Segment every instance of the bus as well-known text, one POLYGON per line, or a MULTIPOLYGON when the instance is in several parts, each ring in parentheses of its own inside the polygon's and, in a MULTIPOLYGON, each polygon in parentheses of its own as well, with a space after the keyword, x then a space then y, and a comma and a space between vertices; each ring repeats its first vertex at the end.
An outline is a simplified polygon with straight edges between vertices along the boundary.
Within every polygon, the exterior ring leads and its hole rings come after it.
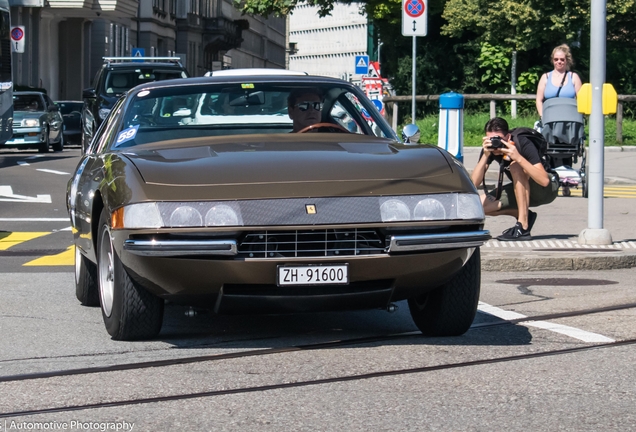
POLYGON ((10 34, 11 30, 10 17, 10 8, 8 0, 0 0, 0 146, 12 137, 13 105, 13 93, 12 64, 11 59, 12 55, 10 34))

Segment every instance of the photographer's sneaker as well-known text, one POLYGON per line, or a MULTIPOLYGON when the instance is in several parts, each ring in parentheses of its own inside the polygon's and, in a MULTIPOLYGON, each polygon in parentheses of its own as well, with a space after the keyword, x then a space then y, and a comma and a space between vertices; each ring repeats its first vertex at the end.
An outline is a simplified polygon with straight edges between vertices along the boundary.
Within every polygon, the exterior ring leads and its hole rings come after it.
MULTIPOLYGON (((532 229, 537 218, 537 213, 533 211, 529 210, 528 211, 528 228, 526 231, 530 232, 532 229)), ((518 225, 516 225, 512 227, 503 231, 502 234, 503 235, 513 231, 516 227, 518 225)))
POLYGON ((524 230, 520 222, 516 222, 515 226, 505 231, 499 236, 495 239, 502 241, 510 241, 527 240, 531 240, 531 234, 530 229, 524 230))

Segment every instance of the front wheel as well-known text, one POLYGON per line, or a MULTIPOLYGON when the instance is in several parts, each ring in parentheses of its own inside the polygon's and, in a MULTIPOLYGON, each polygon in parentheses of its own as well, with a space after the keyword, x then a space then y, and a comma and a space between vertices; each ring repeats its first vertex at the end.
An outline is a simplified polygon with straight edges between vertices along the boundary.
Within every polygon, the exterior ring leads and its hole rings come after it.
POLYGON ((104 323, 109 334, 116 340, 128 340, 149 339, 155 337, 160 331, 163 318, 164 301, 147 291, 131 279, 117 255, 113 245, 108 214, 104 210, 100 218, 98 240, 98 277, 100 301, 104 323))
POLYGON ((480 250, 478 247, 462 269, 447 283, 419 297, 408 299, 409 309, 413 320, 423 334, 429 336, 458 336, 464 334, 470 327, 476 314, 479 298, 481 279, 481 269, 480 250))
POLYGON ((38 152, 43 153, 48 153, 49 151, 50 144, 49 139, 49 134, 48 129, 45 133, 45 139, 43 143, 40 143, 39 147, 38 148, 38 152))
POLYGON ((64 137, 61 131, 60 132, 59 141, 52 146, 54 151, 56 152, 60 152, 63 151, 64 147, 64 137))

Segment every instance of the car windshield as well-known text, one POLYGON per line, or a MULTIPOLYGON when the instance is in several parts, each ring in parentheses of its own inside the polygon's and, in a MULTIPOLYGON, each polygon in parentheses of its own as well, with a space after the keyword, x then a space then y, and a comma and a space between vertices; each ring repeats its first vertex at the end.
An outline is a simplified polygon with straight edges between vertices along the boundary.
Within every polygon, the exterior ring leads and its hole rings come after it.
POLYGON ((392 137, 390 129, 373 104, 360 92, 349 86, 334 84, 325 85, 289 83, 251 83, 174 86, 140 91, 131 97, 131 101, 127 106, 117 146, 129 146, 151 142, 207 136, 277 133, 289 133, 296 129, 289 111, 289 106, 303 114, 307 112, 315 117, 314 123, 320 123, 327 131, 385 137, 392 137))
POLYGON ((83 103, 81 102, 56 102, 56 104, 60 109, 61 114, 64 115, 75 113, 81 114, 81 111, 83 107, 83 103))
POLYGON ((14 94, 13 98, 14 108, 15 111, 43 111, 44 107, 40 96, 35 94, 14 94))
POLYGON ((179 78, 187 78, 187 73, 177 69, 172 69, 145 67, 141 67, 133 70, 115 70, 109 71, 105 81, 105 93, 111 95, 121 94, 126 92, 133 87, 143 83, 179 78))

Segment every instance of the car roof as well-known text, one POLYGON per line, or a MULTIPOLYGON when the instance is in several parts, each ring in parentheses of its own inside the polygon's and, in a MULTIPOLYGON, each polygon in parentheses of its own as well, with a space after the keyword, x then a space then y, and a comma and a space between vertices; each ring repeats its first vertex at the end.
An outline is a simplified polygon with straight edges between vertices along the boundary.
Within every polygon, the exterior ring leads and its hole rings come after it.
POLYGON ((204 76, 208 77, 213 76, 252 76, 275 75, 310 75, 306 72, 283 69, 267 68, 245 68, 243 69, 229 69, 213 71, 206 72, 204 76))
POLYGON ((107 69, 132 68, 150 68, 172 68, 181 70, 186 68, 180 64, 165 62, 136 62, 130 61, 132 62, 106 63, 102 66, 107 69))
POLYGON ((195 77, 155 81, 142 84, 138 87, 145 89, 161 88, 224 83, 228 84, 245 83, 279 83, 309 85, 319 85, 323 84, 332 85, 355 87, 354 85, 346 81, 336 78, 302 74, 281 74, 277 75, 240 75, 224 76, 214 75, 207 77, 195 77))
POLYGON ((103 67, 107 69, 114 68, 129 68, 150 67, 173 68, 186 70, 182 64, 179 57, 102 57, 104 62, 103 67))

